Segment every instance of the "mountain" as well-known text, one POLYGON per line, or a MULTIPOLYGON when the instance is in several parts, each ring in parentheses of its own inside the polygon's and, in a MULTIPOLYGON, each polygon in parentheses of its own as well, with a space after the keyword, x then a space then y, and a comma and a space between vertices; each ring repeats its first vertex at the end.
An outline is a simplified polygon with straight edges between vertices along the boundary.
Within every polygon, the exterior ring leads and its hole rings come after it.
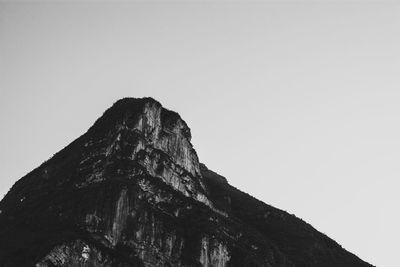
POLYGON ((101 116, 88 131, 40 166, 16 182, 0 203, 0 266, 190 266, 223 267, 227 266, 316 267, 372 266, 345 250, 341 246, 300 219, 283 211, 268 205, 231 186, 226 179, 201 164, 191 142, 191 131, 185 122, 177 113, 163 108, 161 104, 152 98, 126 98, 118 101, 101 116))

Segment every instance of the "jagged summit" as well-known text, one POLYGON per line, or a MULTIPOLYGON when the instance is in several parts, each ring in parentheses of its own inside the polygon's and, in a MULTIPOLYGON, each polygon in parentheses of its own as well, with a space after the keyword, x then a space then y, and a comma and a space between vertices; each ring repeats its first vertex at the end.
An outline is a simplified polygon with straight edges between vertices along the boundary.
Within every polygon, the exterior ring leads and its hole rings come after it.
POLYGON ((131 117, 131 119, 135 119, 134 115, 135 116, 145 111, 146 106, 153 106, 161 110, 160 116, 162 123, 167 125, 176 123, 180 120, 185 127, 185 134, 190 142, 191 136, 190 129, 184 120, 180 116, 178 113, 167 109, 162 106, 160 102, 150 97, 144 97, 142 98, 123 98, 117 101, 108 109, 104 113, 94 124, 89 130, 94 132, 99 131, 103 127, 108 127, 113 124, 124 119, 131 117))
POLYGON ((87 132, 16 183, 0 203, 0 266, 181 266, 223 266, 317 267, 371 266, 345 250, 335 242, 294 216, 266 204, 231 186, 224 177, 214 172, 201 163, 190 141, 191 136, 189 127, 177 113, 166 109, 157 101, 151 98, 125 98, 118 101, 101 116, 87 132))

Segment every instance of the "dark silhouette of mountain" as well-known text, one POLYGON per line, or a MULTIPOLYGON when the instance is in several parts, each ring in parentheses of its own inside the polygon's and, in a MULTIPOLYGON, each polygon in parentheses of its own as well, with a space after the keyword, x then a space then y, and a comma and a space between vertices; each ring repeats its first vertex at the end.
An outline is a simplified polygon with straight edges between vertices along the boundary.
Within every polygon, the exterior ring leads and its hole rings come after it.
POLYGON ((190 129, 177 113, 163 108, 160 103, 151 98, 125 98, 117 102, 103 114, 88 131, 40 166, 16 182, 0 203, 0 266, 207 266, 280 266, 317 267, 372 266, 345 250, 341 246, 300 219, 281 210, 270 206, 231 186, 225 178, 215 173, 199 162, 198 157, 190 142, 191 136, 190 129))

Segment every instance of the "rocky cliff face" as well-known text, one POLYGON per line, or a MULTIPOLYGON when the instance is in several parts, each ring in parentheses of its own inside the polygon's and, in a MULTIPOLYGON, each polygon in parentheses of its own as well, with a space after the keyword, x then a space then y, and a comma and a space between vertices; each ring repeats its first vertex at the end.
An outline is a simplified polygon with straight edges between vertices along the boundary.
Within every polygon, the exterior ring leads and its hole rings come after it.
POLYGON ((200 163, 197 155, 190 142, 191 136, 190 129, 177 113, 165 109, 156 101, 150 98, 136 99, 127 98, 117 102, 83 135, 39 167, 18 181, 0 203, 0 266, 199 266, 214 267, 237 266, 305 266, 371 266, 343 249, 336 243, 296 217, 261 202, 229 185, 225 178, 213 172, 200 163))

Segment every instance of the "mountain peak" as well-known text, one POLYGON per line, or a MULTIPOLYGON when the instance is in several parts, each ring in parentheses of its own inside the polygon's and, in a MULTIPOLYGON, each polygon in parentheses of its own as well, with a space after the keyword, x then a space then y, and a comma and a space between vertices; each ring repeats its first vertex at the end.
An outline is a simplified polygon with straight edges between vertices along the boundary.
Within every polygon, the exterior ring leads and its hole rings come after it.
POLYGON ((335 242, 294 216, 266 204, 229 185, 226 179, 199 162, 198 156, 190 142, 190 129, 178 113, 166 109, 157 101, 151 98, 125 98, 118 101, 101 116, 87 132, 16 183, 0 203, 0 266, 35 266, 39 267, 56 266, 145 266, 226 267, 230 266, 313 267, 367 267, 371 266, 343 249, 335 242))
MULTIPOLYGON (((108 165, 116 164, 123 159, 132 164, 126 164, 113 168, 114 172, 130 176, 146 174, 158 177, 186 195, 196 195, 194 199, 200 199, 210 205, 203 193, 204 189, 197 154, 190 142, 191 138, 190 129, 178 113, 166 109, 156 100, 147 97, 145 98, 124 98, 119 100, 100 117, 89 131, 84 145, 85 149, 82 161, 84 166, 93 156, 98 160, 100 153, 108 165), (134 162, 135 167, 131 166, 134 162)), ((91 170, 90 177, 85 179, 84 183, 99 180, 92 176, 100 177, 115 176, 116 173, 104 174, 108 169, 103 166, 101 173, 91 170)))
POLYGON ((101 127, 106 127, 122 121, 123 120, 135 120, 137 116, 144 113, 149 112, 149 109, 154 109, 159 111, 160 117, 160 122, 165 126, 172 126, 180 121, 183 127, 183 131, 186 138, 190 141, 191 137, 190 129, 184 120, 180 116, 178 113, 167 109, 162 106, 160 102, 151 97, 135 98, 123 98, 117 101, 108 109, 104 113, 95 123, 90 129, 90 131, 101 131, 101 127))

